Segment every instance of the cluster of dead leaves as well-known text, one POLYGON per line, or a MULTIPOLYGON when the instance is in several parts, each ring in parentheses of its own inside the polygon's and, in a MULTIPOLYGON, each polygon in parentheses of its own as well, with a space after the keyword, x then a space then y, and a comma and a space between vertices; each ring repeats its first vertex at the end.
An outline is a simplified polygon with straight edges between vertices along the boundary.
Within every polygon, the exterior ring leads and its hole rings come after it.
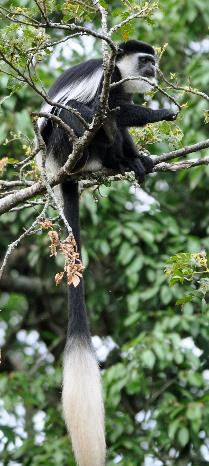
POLYGON ((56 256, 59 251, 64 257, 65 262, 64 265, 64 271, 60 272, 55 275, 55 281, 56 285, 60 284, 66 272, 67 277, 67 281, 68 285, 73 284, 75 288, 79 285, 82 275, 84 268, 80 260, 75 239, 73 235, 68 236, 65 240, 61 240, 56 230, 52 229, 53 225, 52 220, 46 219, 40 222, 39 222, 42 229, 45 230, 49 229, 48 234, 51 243, 49 247, 50 251, 50 257, 56 256))
POLYGON ((53 222, 49 219, 44 219, 43 221, 39 221, 39 224, 43 231, 44 230, 49 230, 47 229, 52 228, 53 224, 53 222))
POLYGON ((8 157, 3 157, 0 161, 0 173, 4 173, 3 172, 8 163, 8 157))

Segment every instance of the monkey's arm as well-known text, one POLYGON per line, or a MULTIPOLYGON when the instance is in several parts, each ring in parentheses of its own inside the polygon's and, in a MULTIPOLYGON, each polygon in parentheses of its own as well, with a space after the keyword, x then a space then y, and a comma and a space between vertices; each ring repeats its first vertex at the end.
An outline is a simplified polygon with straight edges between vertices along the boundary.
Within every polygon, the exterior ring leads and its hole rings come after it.
POLYGON ((143 126, 150 123, 158 122, 164 120, 170 121, 175 120, 177 114, 172 111, 167 109, 163 109, 155 110, 137 105, 126 103, 122 103, 119 108, 116 112, 116 119, 119 127, 143 126))

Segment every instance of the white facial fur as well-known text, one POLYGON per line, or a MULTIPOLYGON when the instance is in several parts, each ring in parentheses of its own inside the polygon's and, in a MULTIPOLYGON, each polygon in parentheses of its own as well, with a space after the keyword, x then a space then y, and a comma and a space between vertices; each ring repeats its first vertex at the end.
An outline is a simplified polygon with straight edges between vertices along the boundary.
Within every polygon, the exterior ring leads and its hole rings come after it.
MULTIPOLYGON (((135 77, 139 76, 138 58, 141 56, 149 56, 149 54, 135 53, 125 56, 116 63, 121 73, 122 79, 129 77, 135 77)), ((132 80, 128 81, 123 84, 124 88, 127 93, 134 94, 136 93, 143 94, 152 90, 154 88, 150 84, 142 80, 138 79, 139 80, 132 80)), ((146 78, 155 85, 157 81, 155 77, 146 78)))

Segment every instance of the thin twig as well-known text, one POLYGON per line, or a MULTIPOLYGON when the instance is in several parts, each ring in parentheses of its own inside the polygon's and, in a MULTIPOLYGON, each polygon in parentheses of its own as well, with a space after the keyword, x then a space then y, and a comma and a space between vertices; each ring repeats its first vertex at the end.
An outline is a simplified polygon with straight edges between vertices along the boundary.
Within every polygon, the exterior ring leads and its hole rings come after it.
POLYGON ((19 211, 23 210, 27 208, 34 208, 38 206, 44 206, 46 202, 45 202, 44 198, 42 201, 28 201, 24 204, 20 206, 12 208, 10 211, 11 212, 15 211, 19 211))
POLYGON ((38 88, 33 81, 20 70, 12 63, 6 58, 5 54, 1 51, 0 50, 0 55, 6 64, 10 66, 17 74, 21 76, 25 83, 26 83, 38 94, 52 107, 56 107, 72 112, 81 122, 86 129, 90 128, 89 127, 85 120, 82 116, 77 110, 72 107, 63 105, 57 102, 53 102, 46 93, 45 93, 38 88))
POLYGON ((181 149, 177 149, 177 150, 166 153, 164 153, 161 155, 157 157, 153 158, 153 161, 154 165, 157 165, 162 162, 174 159, 174 158, 183 156, 205 149, 209 147, 209 139, 197 143, 189 146, 184 147, 181 149))
POLYGON ((15 249, 24 238, 32 232, 42 218, 44 218, 46 212, 48 207, 49 201, 46 201, 46 202, 42 211, 37 217, 30 227, 23 232, 17 239, 8 246, 6 253, 4 257, 2 265, 0 269, 0 280, 2 276, 9 257, 14 249, 15 249))
POLYGON ((185 92, 186 93, 191 93, 195 95, 197 95, 203 98, 208 101, 209 101, 209 96, 205 93, 196 89, 194 89, 190 86, 181 86, 174 84, 173 83, 168 81, 165 77, 161 70, 158 70, 159 73, 161 77, 166 83, 167 84, 172 88, 176 90, 181 90, 185 92))
POLYGON ((38 149, 35 148, 32 153, 32 154, 25 158, 25 159, 18 162, 14 164, 14 168, 26 167, 24 166, 26 165, 33 159, 34 159, 38 152, 38 149))
POLYGON ((67 229, 69 235, 73 234, 72 233, 72 229, 67 220, 64 214, 63 208, 62 207, 57 196, 55 194, 51 186, 48 178, 45 163, 46 165, 46 150, 44 142, 40 132, 39 125, 38 127, 37 121, 34 121, 34 128, 37 139, 37 143, 39 147, 40 151, 41 159, 41 175, 43 180, 46 187, 46 189, 50 197, 53 201, 63 222, 67 229))
MULTIPOLYGON (((86 35, 86 32, 82 33, 80 32, 78 32, 71 35, 57 41, 52 42, 44 44, 43 46, 38 47, 38 51, 43 50, 45 50, 47 48, 53 48, 58 45, 62 43, 64 43, 71 39, 75 37, 80 36, 86 35)), ((37 47, 33 47, 33 48, 28 49, 28 52, 35 52, 37 49, 37 47)))
MULTIPOLYGON (((137 12, 132 14, 127 18, 120 23, 112 27, 109 32, 110 34, 111 35, 123 26, 130 22, 131 21, 138 18, 143 18, 141 17, 147 16, 148 12, 149 12, 150 8, 150 5, 146 5, 145 8, 144 8, 137 12)), ((153 7, 151 8, 152 10, 153 8, 153 7)))
POLYGON ((209 157, 206 157, 202 158, 182 161, 175 163, 163 163, 165 162, 160 163, 154 167, 154 171, 160 172, 163 171, 168 171, 175 172, 180 170, 187 169, 203 165, 208 165, 209 163, 209 157))
POLYGON ((78 139, 73 130, 70 126, 65 123, 64 122, 61 118, 53 114, 45 112, 33 112, 32 115, 34 117, 42 117, 48 119, 50 119, 55 122, 58 126, 62 127, 67 134, 70 140, 74 141, 74 143, 78 139))
POLYGON ((147 82, 151 86, 159 91, 175 104, 179 109, 179 110, 181 109, 181 105, 177 102, 175 98, 169 94, 157 84, 153 83, 150 79, 140 76, 129 76, 131 77, 124 78, 119 81, 115 82, 111 84, 111 88, 114 88, 122 84, 127 81, 140 80, 147 82))
POLYGON ((42 7, 39 1, 40 0, 34 0, 41 14, 45 20, 47 25, 49 21, 47 16, 47 12, 45 10, 45 5, 43 1, 43 9, 42 7))
POLYGON ((38 27, 36 26, 40 23, 37 20, 32 17, 31 17, 25 13, 22 12, 24 11, 18 12, 12 11, 6 8, 1 6, 0 9, 0 14, 7 19, 8 19, 13 22, 27 25, 31 25, 35 27, 38 27), (20 18, 16 19, 12 16, 20 16, 32 22, 33 22, 33 24, 26 22, 22 22, 22 21, 18 19, 20 18))
POLYGON ((31 181, 16 180, 12 181, 0 180, 0 189, 3 188, 8 188, 21 186, 25 185, 30 186, 34 183, 31 181))
POLYGON ((12 79, 16 79, 21 82, 25 84, 26 84, 24 79, 22 78, 16 77, 18 76, 11 74, 13 73, 10 73, 7 71, 0 68, 0 74, 1 72, 4 76, 4 74, 8 76, 14 78, 12 79))

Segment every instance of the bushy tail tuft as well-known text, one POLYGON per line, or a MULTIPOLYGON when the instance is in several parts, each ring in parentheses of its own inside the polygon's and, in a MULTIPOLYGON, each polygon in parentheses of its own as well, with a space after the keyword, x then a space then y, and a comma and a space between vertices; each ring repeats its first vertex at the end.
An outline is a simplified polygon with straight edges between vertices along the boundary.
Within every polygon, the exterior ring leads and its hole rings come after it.
POLYGON ((103 406, 101 384, 99 370, 93 351, 88 343, 78 336, 66 345, 64 360, 64 368, 63 391, 62 398, 65 421, 72 441, 72 445, 76 460, 79 466, 104 466, 105 462, 105 446, 104 423, 104 410, 103 406))

